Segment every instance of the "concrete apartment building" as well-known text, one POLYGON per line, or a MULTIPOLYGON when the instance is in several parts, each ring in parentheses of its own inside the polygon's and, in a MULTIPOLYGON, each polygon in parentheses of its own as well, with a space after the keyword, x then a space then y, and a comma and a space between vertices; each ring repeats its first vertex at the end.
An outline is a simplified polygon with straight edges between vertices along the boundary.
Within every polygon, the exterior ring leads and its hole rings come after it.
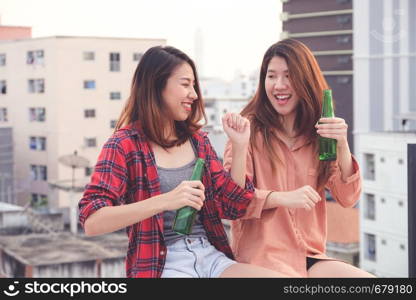
POLYGON ((414 86, 416 75, 416 2, 412 0, 356 0, 354 4, 354 46, 354 95, 355 109, 354 114, 356 154, 363 171, 363 191, 360 203, 360 255, 361 267, 381 277, 408 277, 408 211, 407 144, 416 144, 416 90, 414 86))
POLYGON ((416 144, 416 131, 413 132, 377 132, 363 133, 358 136, 357 143, 360 155, 363 159, 361 164, 363 172, 363 191, 360 202, 360 260, 362 268, 380 277, 408 277, 408 204, 407 185, 408 181, 407 174, 407 143, 416 144))
POLYGON ((314 54, 333 93, 335 102, 335 114, 345 119, 350 128, 349 137, 350 148, 353 152, 354 146, 352 132, 354 128, 353 111, 353 65, 352 61, 353 49, 353 0, 281 0, 283 7, 281 17, 283 28, 281 38, 291 38, 296 39, 302 42, 310 48, 314 54))
MULTIPOLYGON (((3 95, 7 95, 7 85, 5 80, 0 79, 0 202, 7 203, 15 203, 16 201, 15 194, 17 186, 16 188, 14 177, 14 158, 13 129, 10 124, 9 110, 3 101, 3 95)), ((13 26, 0 26, 0 43, 10 40, 31 38, 31 27, 13 26)), ((0 73, 7 63, 7 58, 4 53, 0 53, 0 73)))
MULTIPOLYGON (((102 146, 112 133, 117 119, 129 93, 133 73, 143 53, 150 47, 157 45, 164 45, 167 41, 159 39, 107 38, 93 37, 67 37, 57 36, 53 37, 19 39, 0 42, 0 76, 1 91, 0 98, 0 107, 7 110, 7 121, 1 124, 13 129, 13 144, 14 174, 15 180, 20 187, 17 194, 17 204, 25 205, 29 202, 47 202, 50 208, 61 208, 69 206, 67 192, 49 188, 50 184, 66 180, 70 182, 72 175, 72 169, 57 162, 60 157, 72 154, 76 151, 78 155, 87 158, 91 165, 87 168, 77 169, 75 174, 80 186, 87 182, 102 146)), ((81 193, 74 195, 74 200, 79 200, 81 193)))

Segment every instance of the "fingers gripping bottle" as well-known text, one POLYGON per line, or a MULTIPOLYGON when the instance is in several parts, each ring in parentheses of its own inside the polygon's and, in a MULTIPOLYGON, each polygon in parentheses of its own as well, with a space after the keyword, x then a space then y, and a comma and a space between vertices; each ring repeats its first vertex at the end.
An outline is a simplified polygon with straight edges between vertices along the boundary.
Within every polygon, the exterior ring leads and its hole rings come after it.
MULTIPOLYGON (((335 139, 326 138, 319 136, 319 160, 324 161, 331 161, 336 160, 337 154, 336 155, 337 144, 337 140, 335 139)), ((332 95, 332 90, 328 89, 323 91, 323 100, 322 113, 321 117, 326 118, 330 118, 335 117, 333 106, 332 95)))
MULTIPOLYGON (((188 235, 192 232, 192 228, 197 212, 197 210, 190 206, 186 206, 177 210, 173 224, 172 230, 177 233, 181 234, 188 235)), ((190 180, 201 180, 205 162, 203 159, 199 158, 197 160, 190 180)))

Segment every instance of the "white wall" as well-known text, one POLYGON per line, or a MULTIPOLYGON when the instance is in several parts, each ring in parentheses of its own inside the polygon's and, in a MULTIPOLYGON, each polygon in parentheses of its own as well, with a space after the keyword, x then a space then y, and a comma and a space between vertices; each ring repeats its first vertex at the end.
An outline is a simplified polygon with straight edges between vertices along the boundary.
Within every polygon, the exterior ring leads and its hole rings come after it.
POLYGON ((407 198, 407 143, 416 143, 416 133, 393 133, 376 133, 360 134, 356 137, 359 142, 357 156, 364 175, 367 165, 364 154, 373 154, 375 163, 375 180, 363 179, 363 189, 360 201, 360 255, 361 267, 379 276, 404 277, 408 276, 408 240, 407 227, 408 223, 407 198), (366 258, 367 249, 365 237, 365 233, 376 235, 376 253, 375 262, 366 258), (369 220, 366 216, 367 212, 366 205, 366 194, 374 194, 375 204, 375 220, 369 220))

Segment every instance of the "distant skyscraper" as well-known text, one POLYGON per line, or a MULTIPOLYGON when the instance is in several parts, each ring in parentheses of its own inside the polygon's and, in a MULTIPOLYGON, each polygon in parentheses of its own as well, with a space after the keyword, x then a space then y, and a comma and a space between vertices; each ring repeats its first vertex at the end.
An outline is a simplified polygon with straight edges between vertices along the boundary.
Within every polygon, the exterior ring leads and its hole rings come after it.
POLYGON ((361 267, 382 277, 408 277, 408 212, 407 143, 416 143, 416 91, 415 87, 416 69, 416 0, 354 0, 354 71, 354 117, 356 154, 362 168, 363 178, 363 191, 360 203, 360 232, 361 237, 360 254, 361 267))
POLYGON ((353 65, 352 61, 353 49, 353 33, 352 0, 281 0, 283 4, 283 11, 281 17, 283 24, 282 38, 292 38, 300 41, 307 45, 313 52, 316 57, 326 79, 333 92, 335 103, 335 111, 336 115, 345 119, 349 126, 349 141, 352 152, 354 149, 353 137, 352 133, 354 129, 353 110, 353 65))

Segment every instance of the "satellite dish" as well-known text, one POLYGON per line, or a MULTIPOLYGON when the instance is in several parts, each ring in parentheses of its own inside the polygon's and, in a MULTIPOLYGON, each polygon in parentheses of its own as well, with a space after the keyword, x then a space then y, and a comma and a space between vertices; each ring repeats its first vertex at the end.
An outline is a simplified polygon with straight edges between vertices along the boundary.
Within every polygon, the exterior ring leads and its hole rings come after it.
POLYGON ((75 188, 75 169, 78 168, 85 168, 89 166, 89 160, 86 158, 77 155, 77 151, 75 149, 74 154, 62 156, 63 157, 58 158, 58 161, 64 165, 72 168, 72 188, 75 188))
POLYGON ((74 154, 73 154, 62 156, 59 158, 58 159, 59 162, 66 166, 73 168, 84 168, 89 166, 89 161, 87 158, 80 156, 77 155, 77 151, 74 151, 74 154))
POLYGON ((74 151, 74 153, 69 155, 62 156, 57 160, 62 164, 72 168, 72 180, 61 180, 54 183, 50 183, 51 188, 57 188, 61 190, 69 191, 70 213, 70 222, 71 232, 75 234, 77 233, 77 225, 76 204, 73 198, 75 192, 81 192, 84 185, 80 185, 78 180, 75 179, 75 169, 80 168, 84 168, 89 167, 89 160, 86 158, 77 155, 77 151, 74 151))

